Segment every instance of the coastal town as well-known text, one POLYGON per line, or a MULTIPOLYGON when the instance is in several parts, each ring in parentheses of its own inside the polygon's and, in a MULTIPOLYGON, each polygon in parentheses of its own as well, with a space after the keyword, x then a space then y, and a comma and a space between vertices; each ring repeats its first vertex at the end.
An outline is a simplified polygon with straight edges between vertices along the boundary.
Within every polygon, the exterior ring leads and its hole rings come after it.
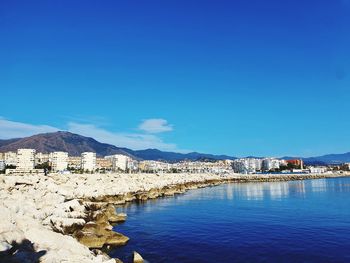
POLYGON ((317 174, 338 172, 350 170, 350 163, 345 163, 337 165, 305 165, 302 159, 290 159, 288 160, 276 158, 243 158, 231 160, 183 160, 176 162, 170 162, 151 160, 138 160, 127 155, 119 154, 97 157, 95 152, 84 152, 79 156, 69 156, 68 152, 57 151, 49 153, 44 153, 38 152, 34 149, 18 149, 16 153, 12 151, 8 152, 0 153, 0 172, 8 174, 37 174, 58 173, 72 174, 79 173, 111 173, 115 172, 130 173, 208 173, 221 174, 234 172, 241 174, 280 173, 317 173, 317 174))

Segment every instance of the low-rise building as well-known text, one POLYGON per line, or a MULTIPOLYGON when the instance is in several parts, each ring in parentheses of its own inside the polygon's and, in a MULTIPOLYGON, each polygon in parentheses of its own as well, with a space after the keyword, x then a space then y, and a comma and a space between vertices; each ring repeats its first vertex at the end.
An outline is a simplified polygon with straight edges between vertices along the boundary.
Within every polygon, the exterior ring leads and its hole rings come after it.
POLYGON ((81 168, 85 171, 91 172, 95 171, 96 167, 96 153, 92 152, 85 152, 80 156, 82 156, 81 161, 81 168))
POLYGON ((68 159, 68 168, 72 170, 79 170, 81 169, 82 159, 80 156, 69 156, 68 159))
POLYGON ((151 160, 147 160, 139 162, 139 169, 143 172, 166 172, 170 171, 173 166, 172 164, 167 163, 159 161, 151 160))
POLYGON ((11 152, 5 152, 4 154, 4 158, 6 166, 16 166, 17 164, 17 153, 15 152, 9 151, 11 152))
POLYGON ((50 155, 51 154, 48 154, 39 152, 35 154, 35 164, 38 165, 46 163, 48 163, 50 158, 49 159, 50 155))
POLYGON ((101 158, 96 158, 96 167, 97 169, 106 170, 112 170, 112 161, 111 159, 101 158))
POLYGON ((312 173, 317 174, 326 173, 328 170, 328 168, 323 166, 321 167, 315 167, 311 166, 309 167, 308 168, 309 172, 312 173))

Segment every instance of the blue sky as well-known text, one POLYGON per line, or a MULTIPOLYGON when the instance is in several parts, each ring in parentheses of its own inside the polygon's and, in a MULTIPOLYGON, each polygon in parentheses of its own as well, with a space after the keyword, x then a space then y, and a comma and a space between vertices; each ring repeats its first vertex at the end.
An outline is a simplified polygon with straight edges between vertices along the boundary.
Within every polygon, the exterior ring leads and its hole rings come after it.
POLYGON ((96 138, 101 141, 135 149, 152 148, 175 151, 193 151, 240 156, 252 155, 267 156, 299 155, 306 156, 350 151, 350 110, 350 0, 324 0, 282 1, 278 0, 194 1, 29 1, 5 0, 0 2, 0 97, 0 138, 8 138, 55 130, 67 130, 96 138))

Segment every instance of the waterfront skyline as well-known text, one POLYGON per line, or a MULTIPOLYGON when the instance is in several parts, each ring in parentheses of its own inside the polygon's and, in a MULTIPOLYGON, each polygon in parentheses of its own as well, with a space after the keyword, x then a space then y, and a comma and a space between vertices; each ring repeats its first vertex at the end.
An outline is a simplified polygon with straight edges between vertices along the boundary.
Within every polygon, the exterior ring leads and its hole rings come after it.
POLYGON ((50 3, 44 2, 6 1, 2 3, 0 30, 3 39, 0 43, 0 82, 2 98, 0 116, 0 139, 9 138, 59 130, 66 130, 95 138, 100 141, 135 149, 158 148, 162 150, 186 152, 191 151, 238 156, 256 155, 263 156, 281 156, 285 155, 310 156, 350 151, 348 103, 350 96, 349 88, 350 4, 346 1, 269 1, 264 2, 224 1, 214 4, 208 1, 165 2, 157 1, 139 2, 135 5, 107 1, 99 5, 90 1, 50 3))

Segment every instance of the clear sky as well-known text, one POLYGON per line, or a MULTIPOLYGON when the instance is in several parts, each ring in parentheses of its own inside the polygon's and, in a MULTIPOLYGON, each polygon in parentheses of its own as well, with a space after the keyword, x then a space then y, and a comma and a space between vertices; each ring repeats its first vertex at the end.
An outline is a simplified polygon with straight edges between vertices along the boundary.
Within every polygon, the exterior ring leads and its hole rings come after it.
POLYGON ((350 151, 350 0, 277 0, 195 1, 191 0, 103 1, 27 1, 5 0, 0 2, 0 138, 9 138, 56 130, 67 130, 94 137, 98 140, 136 149, 151 148, 179 151, 196 151, 237 156, 255 155, 264 156, 302 155, 309 156, 350 151))

